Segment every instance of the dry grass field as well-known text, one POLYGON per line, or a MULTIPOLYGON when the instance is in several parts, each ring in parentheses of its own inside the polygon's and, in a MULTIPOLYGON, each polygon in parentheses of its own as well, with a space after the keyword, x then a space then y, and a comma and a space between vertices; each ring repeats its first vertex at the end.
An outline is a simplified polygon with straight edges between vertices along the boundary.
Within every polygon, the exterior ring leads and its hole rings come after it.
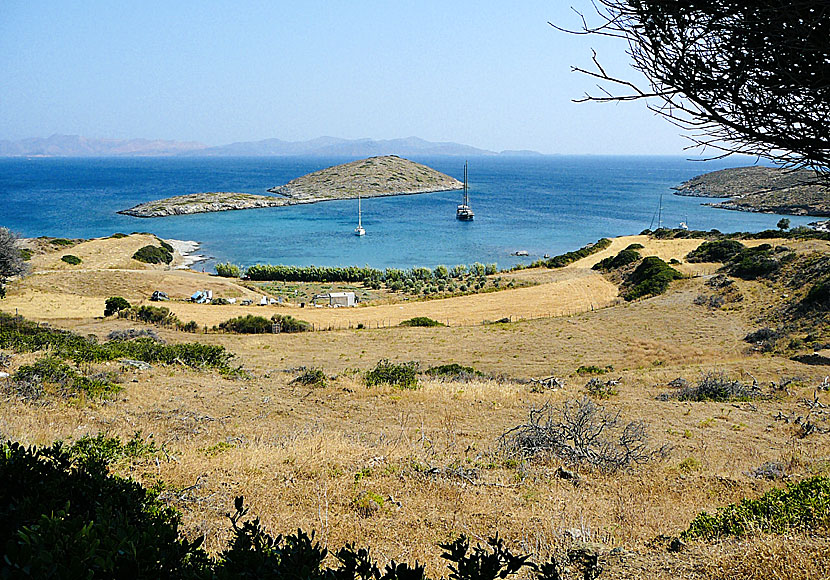
MULTIPOLYGON (((437 544, 463 533, 480 540, 498 532, 511 546, 544 558, 582 540, 598 544, 604 569, 599 578, 821 578, 830 575, 830 543, 826 535, 757 536, 719 542, 692 541, 680 553, 667 552, 667 538, 679 534, 699 512, 757 495, 780 484, 748 475, 766 462, 779 462, 792 480, 830 470, 830 432, 800 437, 796 424, 775 418, 809 414, 812 401, 830 405, 830 393, 815 390, 829 369, 752 351, 742 338, 785 298, 764 282, 736 281, 746 300, 733 308, 714 309, 694 303, 705 290, 706 276, 676 281, 665 295, 630 303, 619 303, 616 287, 589 266, 636 241, 647 246, 642 254, 681 259, 699 240, 656 241, 636 236, 614 240, 610 249, 561 270, 527 270, 508 274, 540 285, 473 296, 346 309, 314 309, 193 305, 176 301, 168 303, 180 319, 211 325, 242 313, 287 313, 323 326, 346 326, 365 320, 367 328, 295 334, 250 336, 156 331, 169 342, 194 340, 222 345, 235 353, 248 378, 229 378, 214 372, 159 365, 144 371, 109 363, 86 368, 116 372, 124 389, 110 400, 23 402, 13 395, 7 382, 0 408, 0 434, 31 445, 104 433, 127 439, 137 432, 165 449, 160 456, 117 465, 115 469, 148 485, 161 484, 163 499, 183 512, 186 534, 206 537, 206 548, 218 552, 230 536, 226 515, 240 494, 271 531, 316 530, 323 542, 335 547, 349 541, 371 546, 378 560, 424 561, 432 578, 447 573, 437 544), (667 456, 611 474, 579 466, 579 485, 556 475, 562 462, 554 459, 517 461, 498 446, 501 434, 527 420, 530 407, 554 406, 586 396, 589 376, 576 372, 581 366, 614 367, 599 379, 621 379, 615 394, 595 401, 627 421, 644 421, 651 446, 670 445, 667 456), (497 377, 462 382, 442 381, 421 376, 418 390, 364 385, 362 374, 382 359, 420 362, 422 368, 456 361, 497 377), (693 383, 714 370, 746 383, 756 380, 770 397, 738 402, 683 402, 658 396, 675 391, 668 383, 680 376, 693 383), (331 377, 326 387, 291 384, 302 367, 317 367, 331 377), (422 328, 389 327, 412 315, 452 321, 450 327, 422 328), (550 376, 561 378, 565 386, 555 390, 537 387, 526 379, 550 376), (360 505, 366 492, 383 499, 373 512, 360 505), (481 321, 505 317, 537 319, 482 325, 481 321), (784 378, 796 378, 784 391, 770 388, 784 378)), ((49 255, 33 257, 33 274, 12 284, 0 309, 103 338, 112 330, 141 327, 139 323, 101 316, 105 298, 118 294, 139 305, 155 289, 165 289, 176 299, 204 286, 223 296, 254 297, 252 292, 230 281, 191 272, 140 268, 123 261, 132 238, 102 241, 100 255, 81 244, 68 251, 83 258, 83 272, 62 267, 49 255)), ((12 354, 8 372, 36 359, 38 354, 12 354)), ((717 265, 683 265, 687 273, 711 273, 717 265)), ((800 250, 830 252, 826 243, 808 242, 800 250)))

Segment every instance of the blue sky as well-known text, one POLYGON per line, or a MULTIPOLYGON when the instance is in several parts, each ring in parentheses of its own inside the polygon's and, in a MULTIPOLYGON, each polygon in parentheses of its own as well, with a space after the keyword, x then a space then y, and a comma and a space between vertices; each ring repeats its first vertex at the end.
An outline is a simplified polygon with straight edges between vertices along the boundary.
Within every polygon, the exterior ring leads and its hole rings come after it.
POLYGON ((434 141, 454 141, 493 150, 532 149, 546 153, 649 154, 683 155, 686 143, 678 129, 646 110, 644 103, 603 104, 570 102, 595 86, 591 79, 570 71, 571 65, 589 66, 592 46, 608 70, 635 78, 622 45, 607 40, 568 35, 550 28, 548 20, 575 27, 580 23, 570 6, 589 11, 588 1, 467 2, 295 1, 174 2, 32 1, 0 0, 0 139, 43 137, 57 133, 109 138, 139 137, 198 141, 211 145, 276 137, 291 141, 323 136, 384 139, 415 136, 434 141))

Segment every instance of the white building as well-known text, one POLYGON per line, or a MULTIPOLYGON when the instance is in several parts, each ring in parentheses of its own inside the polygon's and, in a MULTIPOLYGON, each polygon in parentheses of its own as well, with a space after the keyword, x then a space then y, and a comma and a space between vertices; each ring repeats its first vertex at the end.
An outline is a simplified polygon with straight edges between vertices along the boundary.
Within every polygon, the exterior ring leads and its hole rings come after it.
POLYGON ((331 293, 315 295, 312 300, 312 305, 324 305, 332 307, 352 307, 356 306, 357 300, 354 292, 333 292, 331 293))

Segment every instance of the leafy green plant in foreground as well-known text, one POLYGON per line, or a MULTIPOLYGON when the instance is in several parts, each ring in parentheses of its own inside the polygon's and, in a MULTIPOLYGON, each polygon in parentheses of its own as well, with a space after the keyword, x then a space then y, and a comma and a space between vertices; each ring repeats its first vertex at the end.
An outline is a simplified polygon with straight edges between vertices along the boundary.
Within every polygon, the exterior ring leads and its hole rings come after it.
MULTIPOLYGON (((233 513, 228 515, 232 529, 230 543, 214 559, 201 548, 203 537, 191 542, 180 532, 181 516, 174 508, 165 507, 155 492, 132 480, 110 474, 107 464, 130 445, 105 436, 83 439, 69 449, 60 443, 40 448, 27 448, 15 442, 0 443, 0 541, 5 555, 0 561, 0 578, 105 578, 207 580, 286 578, 317 580, 426 580, 424 565, 390 562, 381 570, 369 549, 348 544, 331 552, 303 530, 274 537, 261 525, 259 518, 247 519, 248 510, 242 497, 235 498, 233 513)), ((527 555, 512 552, 499 537, 488 539, 485 546, 471 546, 465 535, 439 546, 444 550, 442 557, 450 563, 451 580, 492 580, 507 578, 527 569, 538 580, 561 580, 565 578, 554 560, 537 566, 527 555)), ((587 578, 593 569, 585 568, 581 576, 587 578)))

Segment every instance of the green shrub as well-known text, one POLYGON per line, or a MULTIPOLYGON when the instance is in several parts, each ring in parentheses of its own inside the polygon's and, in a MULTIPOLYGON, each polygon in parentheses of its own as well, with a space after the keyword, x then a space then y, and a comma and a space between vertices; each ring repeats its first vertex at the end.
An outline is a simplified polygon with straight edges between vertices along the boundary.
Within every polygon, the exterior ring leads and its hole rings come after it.
POLYGON ((119 239, 123 238, 128 237, 127 234, 122 233, 118 232, 119 233, 115 233, 108 237, 115 239, 119 239))
POLYGON ((607 270, 620 268, 640 260, 640 255, 636 250, 628 249, 624 249, 614 256, 603 259, 591 268, 595 270, 607 270))
POLYGON ((50 240, 51 244, 56 246, 61 247, 71 246, 75 244, 76 241, 62 238, 55 238, 50 240))
POLYGON ((219 324, 219 328, 224 331, 243 334, 250 334, 271 333, 272 322, 266 318, 259 316, 249 314, 244 316, 233 318, 219 324))
POLYGON ((173 246, 163 240, 159 239, 158 240, 162 249, 172 254, 174 250, 173 246))
POLYGON ((830 278, 816 283, 812 286, 803 300, 803 304, 811 308, 823 310, 830 310, 830 278))
POLYGON ((71 265, 77 265, 83 262, 82 261, 79 257, 69 254, 66 255, 63 255, 61 258, 62 261, 71 265))
POLYGON ((638 250, 643 249, 646 247, 642 244, 638 243, 633 243, 628 245, 625 249, 626 250, 638 250))
POLYGON ((775 259, 772 248, 769 244, 763 244, 754 248, 747 248, 734 257, 726 266, 728 273, 734 276, 748 280, 766 277, 777 272, 780 268, 780 264, 779 260, 775 259))
POLYGON ((326 387, 328 383, 328 376, 320 369, 310 368, 305 370, 288 384, 294 385, 296 384, 305 386, 326 387))
POLYGON ((167 307, 162 307, 146 305, 141 305, 135 312, 135 317, 142 322, 164 325, 173 324, 178 321, 176 318, 167 307))
POLYGON ((223 372, 231 372, 230 362, 233 357, 223 346, 194 343, 162 344, 150 338, 139 338, 135 340, 113 340, 100 344, 93 338, 83 337, 72 332, 50 328, 45 325, 36 324, 25 319, 0 312, 0 348, 13 350, 17 352, 34 352, 48 349, 56 356, 79 363, 86 362, 101 362, 127 358, 144 361, 149 363, 180 364, 200 368, 214 368, 223 372))
POLYGON ((457 363, 453 363, 430 367, 424 372, 429 376, 454 381, 465 381, 487 377, 488 375, 468 366, 463 366, 457 363))
POLYGON ((173 258, 172 252, 163 247, 158 247, 150 245, 146 245, 135 252, 132 258, 138 261, 151 264, 169 264, 172 262, 173 258))
POLYGON ((136 431, 130 440, 124 443, 117 437, 108 437, 105 433, 100 433, 93 438, 86 434, 70 446, 68 451, 71 458, 84 463, 93 461, 108 465, 125 460, 133 460, 157 456, 161 450, 155 446, 151 436, 148 441, 143 438, 140 431, 136 431))
POLYGON ((738 241, 729 239, 723 239, 712 241, 705 241, 686 256, 687 261, 692 263, 707 262, 713 262, 726 263, 746 249, 745 245, 738 241))
POLYGON ((607 238, 602 238, 596 242, 582 247, 580 249, 555 256, 547 260, 533 263, 532 266, 544 266, 550 268, 560 268, 581 259, 608 248, 611 244, 611 240, 607 238))
POLYGON ((396 386, 407 389, 414 389, 418 387, 417 375, 419 368, 419 363, 415 361, 400 363, 393 363, 386 359, 382 359, 377 363, 376 367, 365 373, 364 377, 364 381, 367 386, 390 385, 396 386))
POLYGON ((577 368, 576 373, 582 375, 600 375, 605 374, 613 370, 613 366, 609 365, 605 367, 600 367, 593 365, 583 365, 577 368))
POLYGON ((785 533, 791 530, 826 532, 830 525, 830 477, 816 476, 797 483, 788 484, 786 488, 774 488, 757 499, 743 499, 738 503, 719 508, 714 515, 703 511, 692 521, 688 529, 681 534, 686 538, 716 539, 726 536, 742 536, 749 533, 785 533))
POLYGON ((198 323, 192 320, 186 323, 177 323, 177 329, 181 331, 186 332, 194 333, 198 331, 199 327, 198 323))
POLYGON ((105 463, 94 456, 75 458, 59 443, 43 448, 26 448, 15 442, 0 444, 0 541, 5 556, 0 563, 0 576, 11 578, 126 578, 141 579, 166 578, 189 579, 206 578, 210 562, 207 555, 200 547, 202 540, 191 542, 179 532, 180 516, 137 482, 110 475, 105 463))
POLYGON ((411 327, 430 327, 445 326, 444 324, 428 317, 420 316, 422 317, 414 317, 410 319, 402 321, 398 326, 411 327))
POLYGON ((122 310, 129 309, 131 308, 131 304, 124 298, 119 296, 114 296, 116 297, 111 297, 106 300, 105 305, 104 316, 110 316, 122 310))
POLYGON ((239 278, 241 275, 241 270, 239 266, 231 263, 227 262, 223 263, 216 264, 215 268, 217 273, 220 277, 235 278, 239 278))
POLYGON ((666 291, 671 281, 682 278, 682 274, 671 267, 661 259, 655 256, 650 256, 643 259, 626 282, 632 287, 622 295, 625 300, 630 301, 645 296, 659 295, 666 291))
POLYGON ((297 319, 290 315, 284 315, 274 314, 271 319, 274 323, 278 325, 278 331, 285 333, 294 333, 310 331, 312 329, 311 324, 303 320, 297 319))
POLYGON ((41 358, 29 365, 21 365, 13 376, 14 381, 18 384, 18 390, 24 389, 26 393, 49 391, 54 391, 63 396, 71 397, 82 393, 94 398, 104 397, 120 391, 121 387, 113 382, 111 376, 107 374, 92 376, 82 375, 58 357, 50 355, 41 358))

